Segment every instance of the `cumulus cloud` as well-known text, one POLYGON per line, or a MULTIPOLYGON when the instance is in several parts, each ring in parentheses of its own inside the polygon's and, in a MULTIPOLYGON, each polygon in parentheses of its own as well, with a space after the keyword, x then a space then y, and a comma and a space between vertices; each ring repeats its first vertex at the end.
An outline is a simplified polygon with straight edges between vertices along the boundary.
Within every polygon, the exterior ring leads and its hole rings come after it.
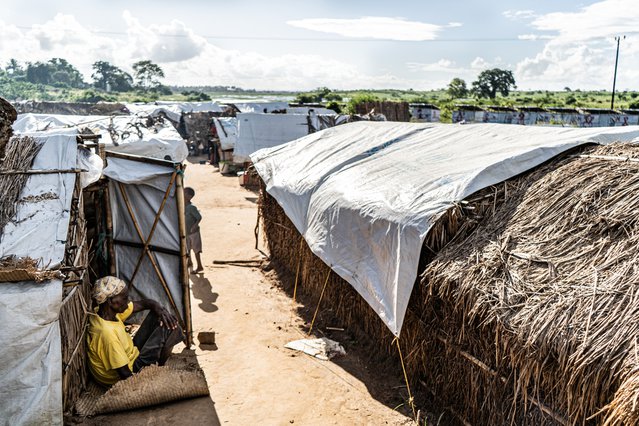
POLYGON ((481 71, 492 68, 500 67, 504 67, 503 61, 501 57, 495 57, 491 62, 481 57, 477 57, 471 62, 470 67, 472 70, 481 71))
POLYGON ((132 63, 149 58, 159 64, 165 72, 165 83, 179 85, 231 85, 247 88, 268 89, 305 90, 323 86, 339 89, 362 88, 437 88, 442 82, 420 74, 413 79, 400 78, 390 73, 382 72, 374 74, 363 72, 354 65, 316 54, 268 56, 258 52, 223 49, 197 35, 182 22, 172 21, 167 24, 145 25, 128 11, 121 15, 127 29, 122 33, 110 33, 97 31, 77 21, 73 15, 59 14, 43 24, 24 29, 0 21, 0 64, 4 65, 9 59, 14 58, 22 62, 45 61, 55 57, 65 58, 83 73, 86 80, 90 79, 93 62, 103 59, 130 72, 132 63))
POLYGON ((91 65, 96 59, 113 60, 111 53, 117 52, 117 43, 109 37, 91 32, 71 15, 57 14, 54 18, 40 25, 34 25, 30 28, 25 30, 0 21, 0 63, 5 64, 9 59, 14 58, 20 61, 45 61, 55 57, 65 58, 86 75, 90 75, 91 65))
POLYGON ((639 66, 639 27, 635 26, 639 19, 639 10, 633 0, 605 0, 584 7, 573 12, 558 12, 538 16, 530 24, 535 30, 550 33, 552 39, 547 42, 541 51, 533 57, 518 62, 515 73, 519 86, 523 88, 537 88, 560 89, 566 85, 588 89, 599 89, 609 87, 612 81, 616 43, 613 36, 624 34, 629 37, 622 42, 617 83, 620 88, 629 88, 633 86, 639 66))
POLYGON ((502 15, 509 19, 514 20, 526 20, 535 18, 538 15, 532 10, 507 10, 502 13, 502 15))
POLYGON ((125 11, 122 16, 127 24, 127 32, 136 49, 133 54, 136 56, 145 57, 157 62, 163 63, 183 61, 193 58, 201 54, 204 50, 206 43, 205 39, 195 34, 180 21, 174 20, 168 25, 152 25, 147 27, 142 25, 138 19, 132 16, 131 12, 125 11))
POLYGON ((464 73, 467 69, 458 66, 455 61, 447 59, 441 59, 436 62, 432 63, 426 63, 410 62, 406 64, 408 70, 415 72, 435 72, 458 73, 464 73))
MULTIPOLYGON (((402 18, 382 17, 363 17, 355 19, 332 19, 326 18, 295 20, 288 21, 287 24, 296 27, 321 32, 341 35, 347 37, 380 39, 406 41, 416 41, 433 40, 437 38, 437 35, 445 26, 414 21, 410 21, 402 18)), ((454 27, 462 25, 458 23, 452 23, 448 25, 454 27)))

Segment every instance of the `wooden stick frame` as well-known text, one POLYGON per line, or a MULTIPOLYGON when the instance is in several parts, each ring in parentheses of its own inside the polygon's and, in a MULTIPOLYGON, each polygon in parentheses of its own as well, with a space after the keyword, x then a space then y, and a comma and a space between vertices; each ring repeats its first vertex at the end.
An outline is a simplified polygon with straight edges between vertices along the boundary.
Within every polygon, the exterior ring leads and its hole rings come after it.
MULTIPOLYGON (((173 309, 182 324, 181 316, 179 311, 164 277, 154 256, 149 249, 149 242, 145 239, 136 217, 134 213, 123 183, 118 182, 118 186, 135 229, 141 241, 144 245, 139 261, 141 261, 141 258, 146 255, 150 261, 157 276, 161 283, 173 309)), ((132 276, 129 283, 133 287, 135 287, 133 280, 135 276, 132 276)), ((161 214, 161 210, 156 215, 156 221, 161 214)), ((134 273, 138 272, 136 266, 136 269, 134 273)), ((170 193, 170 187, 168 189, 170 193)))
MULTIPOLYGON (((142 244, 141 251, 134 272, 130 280, 131 285, 134 286, 134 280, 145 256, 148 258, 180 323, 185 330, 187 347, 193 344, 189 275, 187 263, 186 227, 184 213, 185 204, 183 190, 183 175, 186 165, 165 160, 154 159, 127 154, 107 152, 107 157, 118 158, 174 168, 161 205, 155 216, 154 222, 148 236, 145 238, 135 215, 124 184, 120 182, 114 182, 122 195, 126 209, 142 244), (171 192, 175 186, 175 190, 180 248, 179 254, 180 264, 180 283, 182 287, 184 312, 179 311, 165 279, 154 255, 151 240, 171 192)), ((112 222, 112 213, 108 211, 108 222, 112 222)), ((115 255, 112 259, 113 270, 115 270, 115 255)))

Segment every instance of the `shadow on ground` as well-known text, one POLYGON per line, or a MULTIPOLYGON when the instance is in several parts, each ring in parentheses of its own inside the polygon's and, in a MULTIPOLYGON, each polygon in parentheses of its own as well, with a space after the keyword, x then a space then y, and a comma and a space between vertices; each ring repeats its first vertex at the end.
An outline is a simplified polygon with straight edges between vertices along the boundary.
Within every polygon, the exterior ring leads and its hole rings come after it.
POLYGON ((192 284, 191 289, 193 297, 199 301, 198 306, 205 312, 210 313, 215 312, 219 309, 215 304, 219 295, 218 293, 212 291, 212 286, 208 278, 207 278, 202 274, 190 274, 190 280, 192 284))
MULTIPOLYGON (((412 418, 413 414, 408 404, 409 397, 400 364, 390 356, 381 353, 371 338, 356 330, 342 329, 341 324, 328 306, 324 306, 319 309, 313 328, 311 338, 326 337, 340 343, 345 349, 348 354, 344 357, 336 357, 330 360, 363 383, 372 397, 381 403, 407 416, 412 418)), ((299 305, 296 311, 297 315, 304 321, 302 331, 307 334, 317 306, 317 297, 310 296, 301 292, 297 292, 297 301, 299 305)), ((279 283, 294 282, 295 278, 277 263, 272 262, 273 270, 267 274, 269 279, 279 283)), ((435 419, 435 424, 437 419, 422 409, 421 417, 422 421, 435 419)), ((292 286, 279 284, 279 288, 292 297, 292 286)), ((430 401, 415 401, 417 408, 430 406, 430 401)))

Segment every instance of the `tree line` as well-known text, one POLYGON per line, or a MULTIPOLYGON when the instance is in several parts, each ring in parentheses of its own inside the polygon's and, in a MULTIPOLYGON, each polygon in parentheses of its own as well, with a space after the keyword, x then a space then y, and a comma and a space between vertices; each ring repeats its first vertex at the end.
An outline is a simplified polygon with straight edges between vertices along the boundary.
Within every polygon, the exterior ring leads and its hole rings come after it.
POLYGON ((10 59, 4 70, 4 75, 13 80, 64 88, 86 89, 92 87, 108 92, 127 92, 132 90, 153 91, 162 94, 171 94, 171 90, 160 82, 165 76, 161 67, 149 60, 142 60, 132 64, 133 75, 106 61, 97 61, 93 63, 92 68, 91 82, 87 83, 78 69, 63 58, 53 58, 48 61, 27 62, 22 64, 15 59, 10 59))

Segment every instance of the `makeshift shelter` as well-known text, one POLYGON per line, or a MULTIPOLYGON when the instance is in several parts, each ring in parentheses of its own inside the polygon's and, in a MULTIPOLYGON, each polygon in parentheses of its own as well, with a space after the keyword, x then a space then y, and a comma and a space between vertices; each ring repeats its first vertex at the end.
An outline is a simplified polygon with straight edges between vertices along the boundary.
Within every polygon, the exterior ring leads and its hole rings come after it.
POLYGON ((165 116, 177 126, 179 124, 181 116, 186 113, 208 112, 215 113, 222 113, 225 109, 215 102, 184 102, 162 101, 158 101, 152 104, 142 103, 136 103, 126 104, 127 109, 133 114, 145 117, 154 117, 165 116))
POLYGON ((21 114, 12 127, 16 133, 25 133, 65 129, 76 129, 84 133, 89 132, 100 135, 107 151, 125 153, 161 159, 169 158, 178 163, 184 161, 188 155, 188 150, 184 141, 171 124, 160 117, 153 119, 147 117, 127 116, 77 116, 46 114, 21 114))
POLYGON ((546 108, 549 112, 548 117, 548 122, 545 124, 556 125, 578 127, 583 120, 583 118, 578 110, 573 108, 551 107, 546 108))
POLYGON ((639 109, 622 109, 619 121, 616 122, 616 126, 639 125, 639 109))
POLYGON ((615 126, 620 120, 620 116, 619 112, 613 110, 596 108, 583 108, 579 110, 583 115, 583 120, 579 123, 583 127, 608 127, 615 126))
POLYGON ((228 104, 234 109, 240 113, 271 113, 277 111, 285 111, 289 107, 288 102, 280 101, 249 102, 237 101, 239 102, 229 102, 228 104))
POLYGON ((214 117, 214 123, 220 143, 218 147, 218 156, 221 161, 232 161, 233 157, 233 152, 238 135, 238 126, 236 117, 214 117))
POLYGON ((440 122, 440 109, 436 106, 431 104, 421 103, 410 103, 409 106, 410 115, 412 121, 419 122, 440 122))
POLYGON ((320 126, 319 119, 314 115, 288 114, 274 114, 242 113, 237 115, 238 134, 233 153, 233 162, 240 163, 250 161, 250 155, 260 149, 277 146, 309 134, 320 126))
POLYGON ((515 118, 512 122, 513 124, 526 125, 548 125, 548 111, 543 108, 531 106, 517 106, 516 108, 517 114, 516 112, 515 118))
MULTIPOLYGON (((80 162, 75 132, 68 133, 14 137, 9 144, 2 164, 3 212, 6 204, 15 205, 15 210, 7 215, 8 219, 0 237, 0 261, 2 272, 0 276, 0 319, 3 323, 0 372, 0 409, 8 424, 62 424, 62 410, 80 391, 86 380, 86 367, 83 362, 85 311, 89 305, 87 263, 88 249, 82 204, 82 180, 79 171, 95 162, 80 162), (5 192, 11 187, 11 195, 5 192)), ((101 175, 101 163, 98 169, 89 170, 90 180, 84 180, 85 185, 101 175)))
POLYGON ((455 110, 453 111, 452 122, 455 123, 463 122, 468 123, 482 122, 484 115, 484 110, 480 107, 472 105, 465 105, 461 104, 454 106, 455 110))
POLYGON ((497 106, 486 106, 484 114, 482 118, 482 122, 487 123, 491 123, 510 124, 517 123, 517 117, 518 113, 515 109, 511 107, 497 106))
MULTIPOLYGON (((478 424, 568 424, 598 415, 618 423, 634 423, 636 412, 631 403, 639 394, 632 375, 633 359, 637 303, 626 304, 633 296, 610 288, 608 271, 594 280, 613 295, 596 304, 611 313, 586 321, 593 308, 576 311, 575 306, 590 307, 593 301, 592 281, 586 284, 553 282, 553 275, 565 278, 564 270, 551 267, 553 259, 517 247, 519 233, 512 231, 512 240, 478 243, 475 251, 464 250, 464 239, 470 235, 480 240, 494 230, 490 227, 471 233, 484 216, 495 212, 495 226, 504 225, 514 206, 500 216, 502 199, 526 194, 523 174, 566 152, 587 144, 607 144, 614 141, 639 142, 639 132, 627 128, 595 129, 513 126, 488 124, 459 126, 382 123, 353 123, 314 134, 274 149, 258 151, 251 157, 265 184, 261 202, 261 216, 272 259, 296 276, 300 291, 320 296, 347 328, 358 328, 379 342, 380 351, 388 352, 393 335, 384 331, 384 323, 398 339, 412 386, 424 381, 425 388, 462 420, 478 424), (544 274, 552 278, 521 298, 522 277, 527 273, 544 274), (585 352, 574 344, 593 331, 587 346, 604 335, 620 339, 610 351, 605 339, 585 352), (618 329, 611 329, 610 321, 618 313, 624 318, 618 329), (502 262, 522 262, 511 275, 502 262), (490 248, 491 261, 485 265, 481 248, 490 248), (395 167, 409 157, 416 166, 395 167), (565 305, 563 295, 576 294, 577 298, 565 305), (418 272, 424 273, 422 283, 413 289, 418 272), (507 322, 522 312, 517 323, 507 322), (549 298, 538 299, 545 288, 549 298), (516 325, 527 333, 512 330, 516 325), (451 250, 440 252, 448 244, 451 250), (577 313, 573 322, 569 313, 577 313)), ((624 223, 633 229, 634 220, 619 220, 613 203, 601 210, 578 205, 599 193, 618 203, 625 194, 624 212, 634 211, 636 200, 628 188, 616 193, 603 187, 636 185, 635 173, 621 171, 617 180, 596 180, 600 169, 580 170, 579 166, 561 182, 563 162, 551 162, 535 176, 554 176, 529 204, 535 212, 518 222, 534 233, 534 224, 548 215, 547 225, 563 220, 563 232, 573 232, 577 212, 588 213, 586 222, 578 225, 580 234, 600 226, 624 237, 624 223), (599 182, 585 193, 577 190, 587 182, 599 182)), ((566 233, 544 233, 537 243, 559 248, 565 262, 573 262, 571 245, 561 244, 566 233)), ((595 260, 612 254, 606 231, 599 245, 588 245, 595 260)), ((589 158, 615 175, 617 163, 592 152, 589 158)), ((616 280, 633 271, 632 261, 621 264, 616 280)), ((615 251, 634 259, 632 240, 627 242, 626 250, 615 251)), ((581 274, 594 273, 580 263, 581 274)), ((626 161, 627 168, 636 168, 637 161, 626 161)), ((568 165, 579 160, 564 156, 568 165)))
POLYGON ((105 177, 101 178, 105 151, 97 142, 99 135, 82 135, 72 129, 22 134, 12 139, 0 167, 0 186, 4 191, 2 210, 3 226, 0 232, 0 319, 3 323, 0 372, 0 410, 9 424, 62 424, 62 412, 71 408, 88 381, 86 361, 86 329, 88 312, 91 308, 90 284, 97 275, 115 274, 131 281, 133 293, 154 298, 178 317, 187 334, 187 343, 191 344, 191 330, 183 200, 181 191, 183 168, 182 164, 115 153, 107 153, 105 177), (103 157, 89 152, 89 146, 103 157))

